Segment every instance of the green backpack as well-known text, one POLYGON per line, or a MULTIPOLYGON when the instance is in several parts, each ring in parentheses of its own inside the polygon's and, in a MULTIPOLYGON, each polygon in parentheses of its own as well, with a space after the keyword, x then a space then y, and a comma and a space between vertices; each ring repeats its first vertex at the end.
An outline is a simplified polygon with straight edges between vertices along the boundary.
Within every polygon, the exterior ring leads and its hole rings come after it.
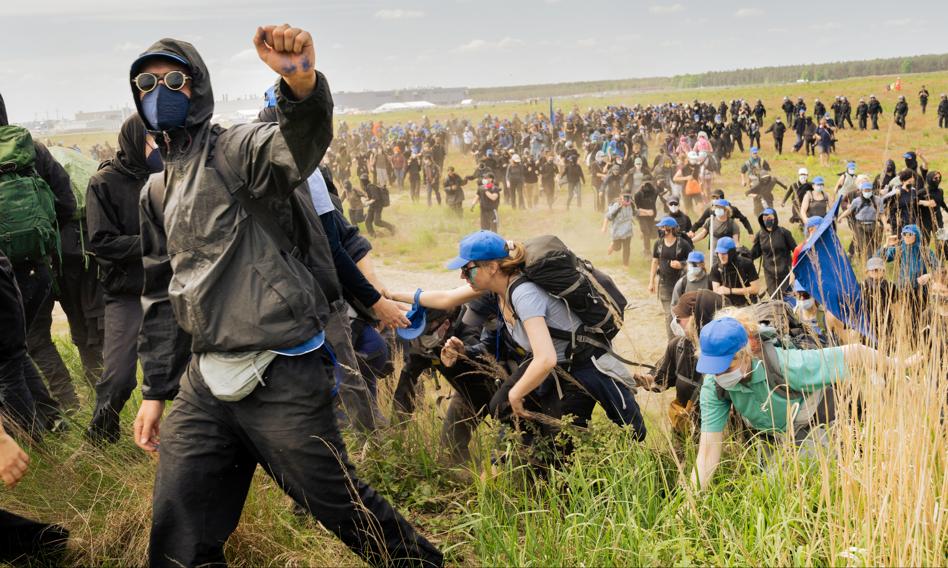
POLYGON ((35 150, 32 138, 28 130, 17 126, 1 126, 0 131, 0 249, 14 264, 26 261, 45 262, 47 257, 59 249, 59 238, 55 210, 55 199, 51 189, 44 180, 37 175, 34 168, 35 150))

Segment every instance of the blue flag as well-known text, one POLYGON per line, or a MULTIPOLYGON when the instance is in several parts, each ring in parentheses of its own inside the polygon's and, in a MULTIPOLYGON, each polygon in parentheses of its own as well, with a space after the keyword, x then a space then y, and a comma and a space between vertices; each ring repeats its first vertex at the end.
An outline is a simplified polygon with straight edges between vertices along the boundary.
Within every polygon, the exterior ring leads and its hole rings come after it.
POLYGON ((553 99, 551 96, 549 100, 550 110, 550 117, 551 129, 555 129, 555 120, 556 122, 554 111, 553 103, 553 99))
POLYGON ((841 201, 841 196, 836 201, 815 232, 808 238, 794 257, 793 272, 796 279, 824 309, 853 329, 865 336, 872 337, 864 311, 860 286, 848 257, 845 253, 833 226, 841 201))

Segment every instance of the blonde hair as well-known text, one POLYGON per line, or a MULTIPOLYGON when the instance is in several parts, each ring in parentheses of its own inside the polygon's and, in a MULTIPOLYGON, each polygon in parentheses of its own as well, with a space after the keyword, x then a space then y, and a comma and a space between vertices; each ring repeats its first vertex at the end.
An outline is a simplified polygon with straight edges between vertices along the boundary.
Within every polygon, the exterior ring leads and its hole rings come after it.
POLYGON ((500 271, 506 275, 510 275, 519 272, 522 268, 526 261, 526 252, 525 245, 520 242, 508 241, 506 246, 509 256, 506 258, 498 259, 499 267, 500 271))
POLYGON ((753 306, 741 307, 741 308, 729 306, 718 311, 714 316, 715 320, 727 317, 737 320, 745 329, 748 335, 748 343, 740 350, 753 358, 755 344, 759 349, 760 339, 760 324, 755 310, 753 306))

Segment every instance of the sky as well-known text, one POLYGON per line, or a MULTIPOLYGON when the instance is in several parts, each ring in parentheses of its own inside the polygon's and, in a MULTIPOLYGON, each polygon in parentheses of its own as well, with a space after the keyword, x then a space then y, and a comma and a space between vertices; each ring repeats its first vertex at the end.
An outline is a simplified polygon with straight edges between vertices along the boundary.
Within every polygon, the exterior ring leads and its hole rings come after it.
POLYGON ((798 0, 776 4, 739 0, 643 2, 628 0, 162 0, 147 2, 122 0, 3 0, 4 45, 0 51, 0 87, 13 122, 72 115, 76 112, 121 108, 131 102, 127 71, 135 56, 160 37, 174 37, 192 42, 209 65, 215 96, 261 95, 275 78, 257 57, 251 41, 257 25, 288 23, 312 32, 317 50, 317 67, 326 74, 334 91, 353 91, 431 86, 475 87, 657 76, 763 66, 825 62, 946 52, 943 24, 948 18, 948 2, 932 0, 913 1, 910 10, 893 9, 900 4, 845 0, 798 0))

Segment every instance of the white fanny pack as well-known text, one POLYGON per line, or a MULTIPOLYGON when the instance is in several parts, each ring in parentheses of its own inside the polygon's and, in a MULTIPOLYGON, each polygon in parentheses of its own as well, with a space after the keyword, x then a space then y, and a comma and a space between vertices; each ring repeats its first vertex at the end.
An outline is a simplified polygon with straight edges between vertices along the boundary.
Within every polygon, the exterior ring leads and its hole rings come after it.
POLYGON ((220 353, 201 353, 198 358, 198 366, 206 384, 213 395, 220 400, 229 402, 238 401, 249 395, 259 385, 266 385, 262 377, 270 363, 279 355, 272 351, 257 351, 255 352, 220 353))

